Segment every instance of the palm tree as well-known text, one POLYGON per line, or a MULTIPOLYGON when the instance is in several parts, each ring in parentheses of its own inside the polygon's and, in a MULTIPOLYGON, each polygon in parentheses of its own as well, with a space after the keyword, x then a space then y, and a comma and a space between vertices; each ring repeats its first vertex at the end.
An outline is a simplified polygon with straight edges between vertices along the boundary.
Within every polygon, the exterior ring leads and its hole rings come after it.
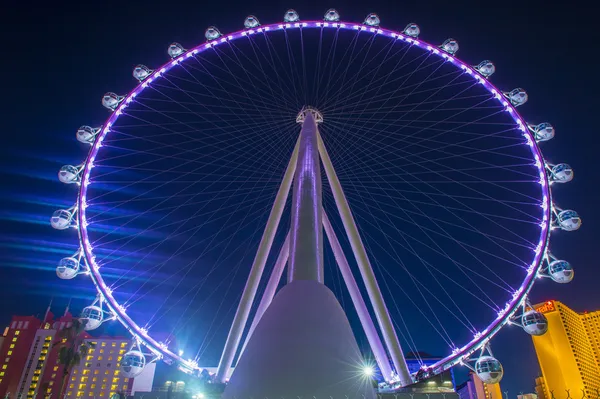
POLYGON ((94 346, 91 342, 85 342, 86 336, 83 322, 76 318, 74 318, 71 326, 59 331, 57 335, 58 340, 54 343, 53 347, 59 345, 58 359, 58 363, 62 365, 62 379, 58 399, 62 399, 69 380, 69 376, 73 368, 80 364, 81 360, 85 358, 94 346))

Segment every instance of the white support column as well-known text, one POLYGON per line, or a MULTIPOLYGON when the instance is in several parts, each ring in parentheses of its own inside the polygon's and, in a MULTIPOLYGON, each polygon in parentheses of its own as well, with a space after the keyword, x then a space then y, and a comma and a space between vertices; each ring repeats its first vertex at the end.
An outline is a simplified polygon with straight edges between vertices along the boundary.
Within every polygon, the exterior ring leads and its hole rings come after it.
POLYGON ((321 158, 335 201, 357 262, 380 328, 402 386, 409 385, 412 381, 401 347, 376 279, 350 208, 320 134, 317 141, 321 158))
POLYGON ((239 356, 242 356, 246 346, 262 316, 271 303, 281 279, 284 269, 289 257, 290 234, 289 232, 281 249, 275 264, 259 305, 243 345, 239 356))
POLYGON ((363 328, 380 370, 385 381, 390 381, 392 376, 392 372, 387 354, 373 322, 355 279, 335 233, 329 220, 325 212, 323 212, 323 225, 337 263, 339 267, 346 286, 350 294, 354 306, 356 310, 363 328))
POLYGON ((299 141, 298 139, 285 173, 280 187, 277 194, 261 239, 258 250, 256 255, 231 327, 224 348, 217 371, 216 380, 222 383, 226 380, 241 339, 264 269, 285 205, 292 184, 297 162, 299 146, 299 141))

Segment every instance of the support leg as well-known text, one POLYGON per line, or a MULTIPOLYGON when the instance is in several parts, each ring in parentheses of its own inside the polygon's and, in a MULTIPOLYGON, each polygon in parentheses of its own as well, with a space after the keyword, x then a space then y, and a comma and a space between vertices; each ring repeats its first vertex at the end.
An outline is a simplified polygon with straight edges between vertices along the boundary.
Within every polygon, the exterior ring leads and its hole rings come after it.
POLYGON ((285 205, 292 183, 298 158, 299 140, 295 147, 273 205, 254 260, 252 267, 225 344, 224 350, 221 357, 217 371, 216 380, 219 382, 225 382, 232 364, 235 354, 240 342, 256 293, 273 242, 285 205))
POLYGON ((357 227, 348 203, 330 159, 320 134, 318 137, 318 145, 321 158, 338 210, 340 214, 355 257, 357 262, 372 305, 374 309, 384 340, 389 351, 395 368, 401 383, 404 386, 409 385, 412 381, 411 377, 394 328, 389 313, 385 304, 357 227))
POLYGON ((363 328, 367 337, 368 341, 385 381, 390 381, 392 376, 392 372, 387 354, 369 313, 366 305, 340 244, 329 220, 325 212, 323 212, 323 225, 337 263, 339 267, 346 286, 350 294, 354 306, 356 310, 363 328))
POLYGON ((284 269, 289 257, 289 252, 290 236, 289 232, 279 254, 263 295, 246 338, 239 356, 242 356, 246 346, 262 316, 271 303, 281 279, 284 269))

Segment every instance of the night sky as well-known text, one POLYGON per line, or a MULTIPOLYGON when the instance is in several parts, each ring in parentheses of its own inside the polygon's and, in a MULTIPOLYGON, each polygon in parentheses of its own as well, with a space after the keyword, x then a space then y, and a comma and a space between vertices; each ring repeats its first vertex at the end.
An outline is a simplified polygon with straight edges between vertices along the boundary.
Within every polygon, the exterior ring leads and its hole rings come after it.
MULTIPOLYGON (((369 12, 378 12, 384 27, 400 30, 410 21, 420 24, 423 39, 436 44, 451 36, 457 39, 462 47, 458 57, 469 60, 492 59, 498 69, 492 80, 500 88, 524 87, 529 93, 529 103, 520 109, 526 120, 552 122, 558 135, 541 149, 552 163, 567 162, 575 169, 575 180, 559 188, 560 206, 578 211, 583 219, 583 227, 576 233, 555 232, 551 247, 574 265, 576 277, 570 285, 556 285, 545 279, 533 289, 532 303, 554 298, 579 311, 600 309, 594 230, 600 221, 595 210, 599 193, 597 173, 597 92, 600 87, 596 75, 595 49, 600 41, 593 11, 582 6, 554 4, 540 1, 468 2, 433 1, 429 2, 302 2, 298 3, 233 1, 225 2, 115 2, 45 3, 9 1, 5 5, 0 26, 4 43, 2 95, 2 116, 0 242, 0 324, 7 323, 12 314, 40 314, 53 296, 56 312, 72 298, 75 310, 85 306, 94 295, 91 285, 82 280, 64 282, 55 277, 55 264, 63 256, 64 246, 47 222, 53 210, 70 205, 70 197, 56 179, 57 169, 64 164, 77 162, 83 155, 71 153, 75 130, 80 125, 102 120, 107 114, 100 104, 100 97, 105 91, 125 92, 133 86, 131 71, 138 62, 153 66, 164 63, 166 46, 175 40, 189 47, 204 41, 204 28, 214 24, 223 32, 239 30, 246 15, 253 14, 266 23, 279 21, 287 8, 295 8, 302 18, 319 19, 328 8, 335 7, 341 14, 343 20, 361 22, 369 12)), ((513 398, 518 392, 533 392, 533 379, 539 372, 531 339, 516 328, 506 328, 493 341, 494 353, 502 360, 505 370, 502 388, 513 398)))

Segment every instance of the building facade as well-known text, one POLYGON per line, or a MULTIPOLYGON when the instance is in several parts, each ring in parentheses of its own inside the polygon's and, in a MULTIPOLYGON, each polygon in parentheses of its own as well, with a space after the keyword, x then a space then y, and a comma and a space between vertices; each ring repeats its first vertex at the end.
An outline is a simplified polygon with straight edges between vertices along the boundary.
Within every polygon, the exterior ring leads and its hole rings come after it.
POLYGON ((135 389, 139 391, 150 390, 154 378, 155 364, 149 364, 138 378, 137 383, 121 374, 120 365, 123 355, 130 349, 131 339, 119 337, 93 337, 84 332, 84 340, 92 348, 86 357, 65 376, 64 368, 59 362, 58 353, 63 344, 58 334, 61 330, 72 326, 73 316, 67 311, 62 317, 55 319, 51 312, 47 311, 43 321, 34 317, 14 316, 3 334, 4 344, 0 351, 0 397, 13 399, 47 399, 59 397, 64 380, 63 398, 109 398, 116 393, 131 394, 135 389))
POLYGON ((545 382, 543 377, 539 377, 535 379, 535 389, 538 399, 552 399, 547 397, 545 393, 547 389, 546 390, 545 382))
POLYGON ((581 395, 584 391, 587 396, 595 397, 600 388, 600 311, 579 314, 558 301, 547 301, 547 302, 535 305, 534 308, 544 314, 548 320, 548 332, 541 336, 533 336, 532 338, 542 373, 542 380, 538 385, 543 392, 544 398, 553 398, 552 392, 557 399, 567 396, 567 390, 573 395, 581 395))
POLYGON ((71 372, 69 378, 68 385, 65 389, 66 398, 104 398, 109 399, 114 393, 124 393, 129 394, 134 380, 127 378, 121 375, 120 364, 122 357, 128 350, 131 344, 130 340, 123 338, 101 337, 99 338, 89 338, 85 340, 92 348, 85 359, 76 367, 71 372))
POLYGON ((470 371, 468 380, 456 388, 456 391, 460 399, 503 399, 502 393, 500 388, 500 384, 486 384, 474 373, 470 371))
POLYGON ((14 316, 11 321, 8 327, 6 327, 3 334, 4 340, 2 348, 0 351, 0 396, 4 397, 8 396, 12 397, 17 395, 20 386, 21 376, 29 361, 29 353, 36 336, 36 334, 43 322, 34 316, 14 316))

